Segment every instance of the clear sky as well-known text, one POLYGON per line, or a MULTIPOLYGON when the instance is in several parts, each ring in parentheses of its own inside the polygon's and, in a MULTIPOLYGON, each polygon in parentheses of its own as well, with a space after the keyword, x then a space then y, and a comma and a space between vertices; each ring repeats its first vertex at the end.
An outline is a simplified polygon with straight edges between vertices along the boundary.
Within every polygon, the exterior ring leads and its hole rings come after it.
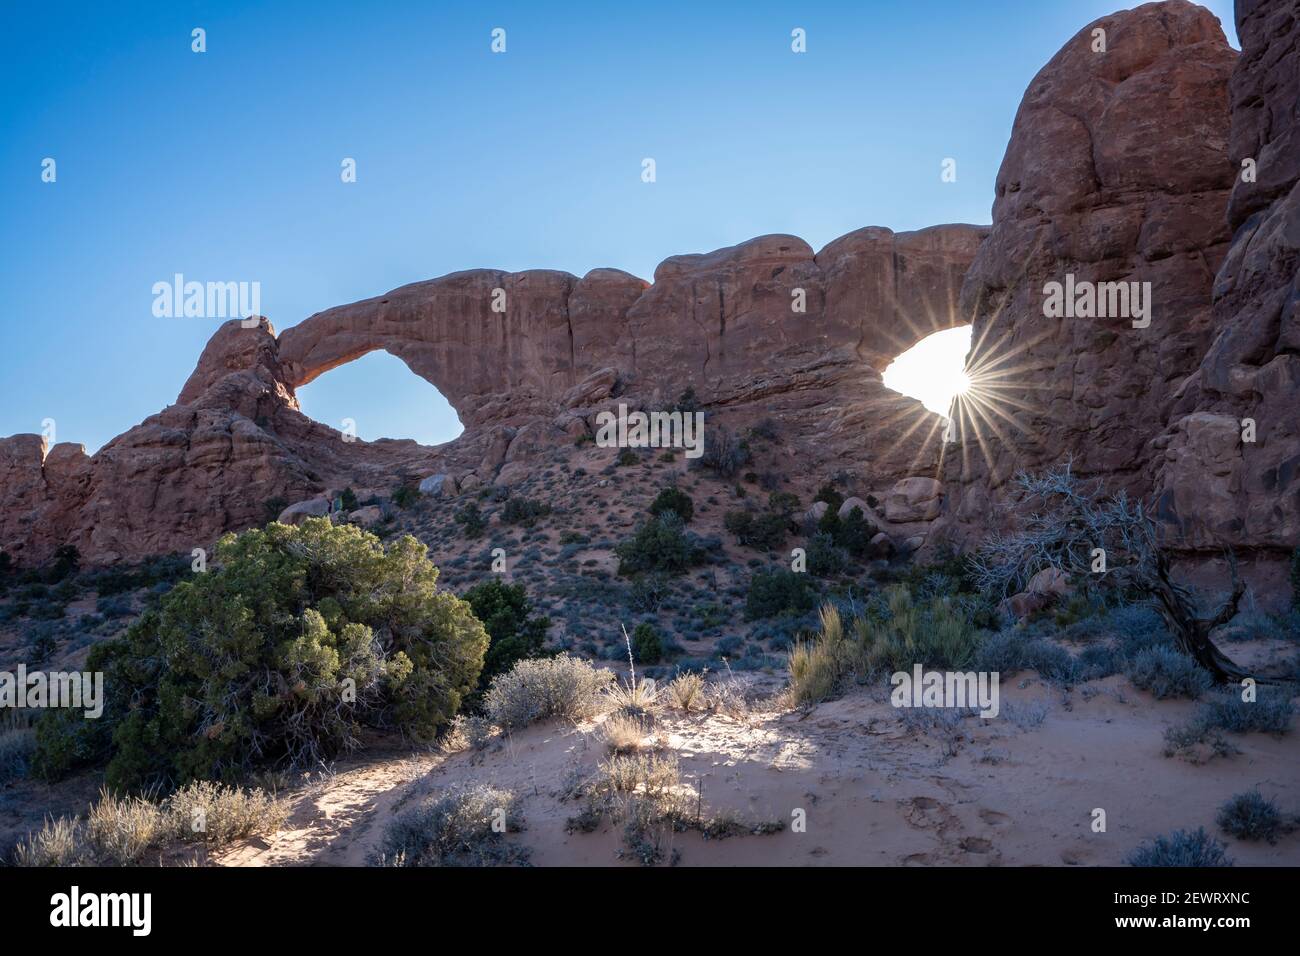
MULTIPOLYGON (((155 317, 153 285, 181 272, 188 280, 260 283, 261 310, 281 330, 322 309, 467 267, 587 269, 611 265, 648 278, 663 257, 725 246, 765 233, 796 233, 815 248, 866 224, 906 230, 944 222, 989 222, 994 178, 1023 89, 1042 64, 1085 23, 1120 7, 1114 0, 917 0, 832 2, 472 3, 409 2, 29 3, 0 0, 0 282, 7 299, 0 350, 0 435, 38 431, 53 418, 59 440, 98 446, 172 402, 220 319, 155 317), (791 52, 793 29, 806 30, 807 53, 791 52), (940 181, 945 158, 957 160, 957 182, 940 181), (356 183, 341 182, 343 159, 356 159, 356 183), (206 53, 191 52, 194 27, 206 30, 206 53), (492 30, 505 29, 506 53, 491 52, 492 30), (642 159, 656 160, 656 182, 642 182, 642 159), (56 181, 42 182, 44 159, 55 159, 56 181)), ((386 353, 374 353, 299 390, 305 412, 335 427, 352 417, 362 438, 409 437, 432 444, 458 434, 457 418, 434 388, 386 353)), ((1230 2, 1210 2, 1235 47, 1230 2)))

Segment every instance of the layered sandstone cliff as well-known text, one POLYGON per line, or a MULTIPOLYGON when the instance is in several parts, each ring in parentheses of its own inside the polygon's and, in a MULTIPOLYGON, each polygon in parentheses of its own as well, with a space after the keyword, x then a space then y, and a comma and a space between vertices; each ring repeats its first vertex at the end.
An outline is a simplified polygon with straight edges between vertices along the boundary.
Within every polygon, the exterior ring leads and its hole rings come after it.
POLYGON ((1217 332, 1211 289, 1231 237, 1225 214, 1234 174, 1226 159, 1229 130, 1228 86, 1236 58, 1211 13, 1183 0, 1170 0, 1101 18, 1080 30, 1035 77, 1023 98, 997 179, 992 230, 965 279, 960 303, 974 326, 968 366, 975 393, 958 414, 959 449, 947 455, 944 472, 949 491, 948 538, 966 545, 999 527, 1009 480, 1020 471, 1036 471, 1072 456, 1077 474, 1105 477, 1112 488, 1149 493, 1154 469, 1148 444, 1160 432, 1217 332), (1149 293, 1150 315, 1048 317, 1044 310, 1050 284, 1082 287, 1110 282, 1134 283, 1149 293))
POLYGON ((594 416, 615 400, 635 408, 666 408, 691 387, 715 427, 735 427, 773 417, 800 471, 853 468, 881 490, 911 475, 933 474, 940 450, 932 415, 879 382, 886 360, 931 332, 961 323, 953 307, 962 277, 987 230, 955 224, 900 235, 879 227, 861 230, 831 243, 818 254, 794 236, 767 236, 707 254, 671 257, 657 268, 653 285, 614 269, 597 269, 580 279, 564 272, 475 270, 409 285, 378 297, 319 313, 277 336, 265 319, 252 328, 228 321, 212 338, 174 405, 115 439, 90 458, 75 445, 46 450, 38 435, 0 439, 6 505, 0 512, 0 547, 27 564, 46 559, 60 544, 74 544, 89 563, 102 563, 206 546, 221 533, 266 521, 268 502, 298 500, 345 487, 385 491, 438 471, 478 483, 510 484, 529 473, 539 455, 592 432, 594 416), (441 390, 467 427, 459 439, 433 450, 408 441, 359 442, 301 414, 293 389, 376 348, 387 350, 441 390))
POLYGON ((1172 543, 1187 551, 1211 553, 1227 545, 1282 557, 1300 542, 1300 2, 1238 2, 1237 25, 1243 53, 1230 85, 1232 120, 1228 164, 1236 176, 1226 214, 1234 238, 1212 286, 1215 339, 1182 389, 1166 430, 1153 442, 1152 455, 1156 468, 1155 498, 1172 543))

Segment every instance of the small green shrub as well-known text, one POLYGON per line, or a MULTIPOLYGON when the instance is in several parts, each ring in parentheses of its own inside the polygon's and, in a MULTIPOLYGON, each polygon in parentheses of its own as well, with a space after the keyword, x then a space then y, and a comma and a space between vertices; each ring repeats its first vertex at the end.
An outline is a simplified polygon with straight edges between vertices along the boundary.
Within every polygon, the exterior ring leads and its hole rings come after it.
POLYGON ((421 498, 422 494, 417 487, 409 485, 401 485, 392 492, 391 499, 395 505, 404 510, 413 507, 421 498))
POLYGON ((694 508, 692 500, 686 493, 674 487, 669 487, 661 490, 652 503, 649 509, 651 515, 658 517, 665 512, 671 511, 680 517, 684 523, 689 523, 694 515, 694 508))
POLYGON ((662 658, 664 651, 661 638, 654 626, 647 622, 640 622, 635 628, 632 635, 632 646, 636 660, 647 665, 657 664, 662 658))
POLYGON ((535 524, 538 519, 550 514, 552 509, 550 505, 537 500, 520 497, 513 497, 508 499, 502 511, 501 520, 507 524, 515 524, 529 527, 535 524))
POLYGON ((811 538, 806 549, 807 571, 812 575, 823 578, 835 577, 846 573, 849 567, 849 557, 847 552, 835 544, 833 535, 818 533, 811 538))
POLYGON ((828 507, 826 513, 837 512, 844 499, 844 495, 840 492, 830 483, 827 483, 822 485, 814 497, 813 502, 825 502, 828 507))
POLYGON ((752 577, 746 599, 745 612, 747 618, 751 620, 773 616, 787 612, 804 612, 812 609, 814 605, 814 594, 806 576, 784 568, 768 571, 760 571, 752 577))
POLYGON ((760 550, 771 551, 780 547, 784 542, 789 530, 789 519, 778 513, 770 512, 757 512, 741 509, 727 512, 724 516, 724 526, 727 531, 734 535, 740 544, 760 550))
POLYGON ((1253 701, 1245 701, 1235 690, 1218 694, 1200 705, 1194 720, 1205 727, 1239 733, 1258 732, 1282 735, 1289 732, 1294 709, 1287 691, 1281 688, 1263 687, 1257 689, 1258 697, 1253 701))
POLYGON ((0 712, 0 786, 26 775, 36 746, 35 730, 28 724, 26 716, 18 717, 19 711, 0 712))
POLYGON ((616 546, 615 552, 619 559, 619 575, 630 575, 645 571, 657 571, 669 574, 679 574, 702 562, 705 556, 703 548, 684 530, 684 523, 680 516, 669 511, 644 522, 637 528, 632 537, 616 546))
POLYGON ((529 599, 522 584, 509 585, 494 577, 471 588, 462 596, 487 631, 489 642, 479 683, 480 689, 485 689, 494 677, 509 670, 520 660, 542 655, 551 620, 546 616, 532 617, 529 599))
POLYGON ((481 537, 487 526, 487 522, 476 503, 470 502, 463 507, 456 511, 453 517, 455 522, 462 526, 465 537, 469 539, 476 539, 481 537))
POLYGON ((911 671, 915 664, 934 669, 961 669, 973 658, 980 637, 952 599, 935 595, 919 603, 914 600, 911 590, 903 585, 893 585, 885 591, 885 607, 858 618, 854 624, 859 668, 865 673, 911 671))

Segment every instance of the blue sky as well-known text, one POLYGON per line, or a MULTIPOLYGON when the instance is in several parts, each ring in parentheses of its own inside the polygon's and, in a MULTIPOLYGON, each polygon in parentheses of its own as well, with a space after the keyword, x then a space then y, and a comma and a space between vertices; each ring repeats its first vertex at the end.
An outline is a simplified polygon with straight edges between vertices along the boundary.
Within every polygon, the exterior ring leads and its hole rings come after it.
MULTIPOLYGON (((765 233, 796 233, 815 247, 865 224, 907 230, 943 222, 989 222, 993 183, 1020 97, 1035 72, 1079 27, 1120 7, 1112 0, 914 0, 886 3, 436 3, 6 3, 0 33, 0 282, 8 297, 0 356, 0 435, 41 431, 44 418, 56 421, 58 439, 98 446, 173 401, 219 319, 154 317, 152 285, 180 273, 193 280, 260 282, 262 311, 281 330, 324 308, 377 294, 405 283, 468 268, 587 270, 611 265, 648 278, 663 257, 725 246, 765 233), (807 53, 791 53, 791 29, 807 30, 807 53), (344 157, 357 160, 357 183, 339 180, 344 157), (941 183, 940 163, 957 159, 957 182, 941 183), (491 30, 506 29, 506 53, 491 53, 491 30), (206 29, 207 53, 190 51, 194 27, 206 29), (656 160, 657 182, 640 181, 644 157, 656 160), (56 160, 57 181, 41 182, 44 158, 56 160)), ((299 390, 305 412, 329 425, 353 417, 361 436, 443 441, 460 431, 454 414, 434 388, 386 353, 374 353, 299 390)), ((1228 1, 1209 3, 1236 47, 1228 1)))

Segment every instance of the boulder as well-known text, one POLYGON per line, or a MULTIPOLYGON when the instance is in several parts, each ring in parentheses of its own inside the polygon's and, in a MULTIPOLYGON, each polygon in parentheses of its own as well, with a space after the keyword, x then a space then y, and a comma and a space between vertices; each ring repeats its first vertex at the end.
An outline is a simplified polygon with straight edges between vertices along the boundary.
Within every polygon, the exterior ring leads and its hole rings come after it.
POLYGON ((941 483, 933 478, 915 476, 898 481, 885 496, 885 518, 892 523, 902 523, 933 520, 941 514, 943 502, 941 483))
POLYGON ((1005 600, 1002 606, 1004 612, 1019 620, 1027 617, 1073 595, 1073 589, 1065 572, 1055 568, 1044 568, 1035 574, 1028 583, 1025 590, 1005 600))
POLYGON ((879 532, 870 540, 868 550, 868 557, 875 560, 887 560, 895 554, 896 549, 893 541, 887 533, 879 532))
POLYGON ((418 488, 421 493, 430 496, 438 496, 451 497, 457 493, 457 482, 450 474, 438 473, 427 477, 420 481, 418 488))
POLYGON ((383 519, 383 513, 379 506, 369 505, 352 511, 348 516, 349 523, 368 528, 378 524, 383 519))
POLYGON ((329 499, 322 497, 315 497, 290 505, 280 512, 277 521, 282 524, 295 525, 310 517, 324 517, 330 514, 331 507, 329 499))

